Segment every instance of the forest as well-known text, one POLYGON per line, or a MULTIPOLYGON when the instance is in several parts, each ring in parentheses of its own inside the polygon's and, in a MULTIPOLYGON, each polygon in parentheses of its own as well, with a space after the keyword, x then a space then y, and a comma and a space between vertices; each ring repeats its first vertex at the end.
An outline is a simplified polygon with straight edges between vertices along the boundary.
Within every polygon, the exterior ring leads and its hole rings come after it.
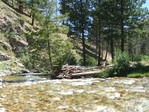
POLYGON ((0 112, 149 112, 149 9, 144 7, 144 4, 147 4, 148 0, 0 0, 0 112))
MULTIPOLYGON (((70 0, 72 1, 66 0, 7 0, 3 1, 18 12, 30 18, 29 22, 31 25, 30 27, 26 27, 22 35, 26 38, 29 45, 21 50, 17 55, 21 60, 25 66, 29 69, 46 72, 53 74, 57 72, 64 64, 72 65, 95 66, 101 66, 106 62, 109 64, 114 64, 114 69, 121 77, 122 73, 124 76, 131 71, 129 66, 141 66, 143 62, 148 62, 149 58, 149 26, 148 9, 141 6, 147 1, 143 0, 70 0), (136 64, 129 64, 134 62, 136 64), (124 71, 128 73, 123 73, 124 71)), ((9 31, 8 33, 15 34, 15 32, 9 31)))

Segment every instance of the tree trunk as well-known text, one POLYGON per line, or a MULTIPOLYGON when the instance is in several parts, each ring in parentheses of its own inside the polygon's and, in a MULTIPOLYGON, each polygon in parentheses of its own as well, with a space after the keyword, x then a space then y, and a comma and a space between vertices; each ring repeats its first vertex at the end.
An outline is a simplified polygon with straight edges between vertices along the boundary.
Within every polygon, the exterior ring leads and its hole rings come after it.
POLYGON ((84 29, 84 19, 83 8, 82 10, 83 6, 82 0, 80 0, 81 5, 80 9, 81 15, 81 31, 82 39, 83 53, 83 64, 85 67, 86 63, 86 55, 85 42, 84 29))
MULTIPOLYGON (((96 30, 96 57, 98 61, 98 31, 96 30)), ((97 29, 99 28, 95 28, 97 29)))
POLYGON ((101 48, 100 44, 101 42, 100 37, 100 33, 99 31, 98 44, 98 66, 102 65, 101 64, 101 48))
POLYGON ((23 13, 23 5, 21 0, 18 0, 19 10, 20 13, 23 13))
POLYGON ((50 70, 53 71, 52 56, 51 55, 51 45, 49 39, 48 41, 48 50, 49 60, 50 66, 50 70))
POLYGON ((105 57, 105 60, 107 60, 108 51, 109 47, 109 42, 108 40, 107 45, 105 57))
POLYGON ((31 25, 34 26, 34 20, 35 22, 34 17, 34 13, 32 16, 32 21, 31 25))
POLYGON ((114 59, 114 47, 113 43, 113 39, 111 36, 110 43, 111 55, 113 61, 114 59))
POLYGON ((101 64, 101 21, 99 16, 98 21, 99 26, 98 31, 98 66, 102 65, 101 64))
POLYGON ((82 30, 82 39, 83 51, 83 64, 85 67, 86 63, 86 54, 85 43, 84 30, 83 28, 82 30))
POLYGON ((31 25, 34 26, 34 19, 35 15, 33 11, 34 9, 33 10, 34 4, 34 0, 31 0, 32 10, 31 8, 31 13, 32 21, 31 25))
POLYGON ((123 18, 124 12, 123 0, 121 0, 121 51, 124 52, 124 22, 123 18))

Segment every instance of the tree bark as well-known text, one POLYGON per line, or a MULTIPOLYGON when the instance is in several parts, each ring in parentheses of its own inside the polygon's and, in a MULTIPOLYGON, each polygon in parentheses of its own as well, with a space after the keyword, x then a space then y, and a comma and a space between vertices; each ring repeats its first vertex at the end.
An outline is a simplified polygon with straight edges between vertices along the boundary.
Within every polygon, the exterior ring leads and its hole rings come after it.
POLYGON ((82 30, 82 39, 83 51, 83 64, 85 67, 86 63, 86 54, 85 43, 84 30, 83 28, 82 30))
POLYGON ((22 13, 23 13, 23 4, 21 0, 18 0, 18 6, 19 4, 18 8, 19 6, 19 12, 22 13))
POLYGON ((123 20, 124 13, 124 9, 123 0, 121 0, 121 51, 124 52, 124 18, 123 20))
POLYGON ((110 43, 111 55, 113 61, 114 59, 114 47, 113 43, 113 39, 111 36, 110 43))
POLYGON ((83 53, 83 64, 85 67, 86 63, 86 52, 85 45, 85 41, 84 28, 84 19, 83 8, 82 10, 83 6, 82 0, 80 0, 81 5, 80 9, 81 15, 81 31, 82 39, 83 53))
POLYGON ((48 50, 49 60, 50 66, 50 70, 53 71, 52 56, 51 55, 51 47, 49 39, 48 41, 48 50))
POLYGON ((34 9, 33 10, 34 4, 34 0, 31 0, 32 9, 31 10, 32 21, 31 25, 34 26, 34 19, 35 15, 33 11, 34 9))
POLYGON ((107 60, 108 51, 109 47, 109 42, 108 40, 107 45, 105 57, 105 60, 107 60))
POLYGON ((100 31, 99 29, 98 42, 98 66, 102 65, 101 64, 101 47, 100 42, 101 44, 100 35, 100 31))

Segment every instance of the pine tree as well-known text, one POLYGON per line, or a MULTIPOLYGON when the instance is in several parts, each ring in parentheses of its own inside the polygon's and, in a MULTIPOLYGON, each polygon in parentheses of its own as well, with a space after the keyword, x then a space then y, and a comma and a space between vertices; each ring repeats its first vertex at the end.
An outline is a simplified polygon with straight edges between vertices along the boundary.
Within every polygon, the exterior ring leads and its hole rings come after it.
POLYGON ((54 66, 57 65, 59 66, 57 67, 61 67, 65 60, 65 59, 70 52, 70 48, 72 47, 71 43, 61 37, 59 33, 64 32, 65 28, 67 31, 67 29, 65 26, 57 24, 60 23, 57 21, 61 21, 63 20, 63 16, 56 16, 56 2, 53 0, 54 1, 44 0, 46 1, 39 2, 38 5, 38 10, 35 15, 35 19, 36 23, 34 26, 34 32, 33 30, 30 34, 31 40, 32 45, 30 47, 34 52, 32 54, 34 58, 34 60, 38 61, 38 65, 47 67, 47 69, 50 69, 51 73, 54 73, 54 66))
POLYGON ((61 13, 64 14, 68 13, 69 19, 68 19, 66 24, 70 27, 70 32, 76 32, 74 33, 81 37, 82 41, 82 45, 83 47, 82 51, 83 61, 83 65, 86 65, 86 55, 85 40, 86 40, 85 33, 87 31, 89 18, 89 2, 91 1, 87 0, 71 0, 73 1, 65 0, 61 0, 61 4, 63 9, 61 9, 61 13))

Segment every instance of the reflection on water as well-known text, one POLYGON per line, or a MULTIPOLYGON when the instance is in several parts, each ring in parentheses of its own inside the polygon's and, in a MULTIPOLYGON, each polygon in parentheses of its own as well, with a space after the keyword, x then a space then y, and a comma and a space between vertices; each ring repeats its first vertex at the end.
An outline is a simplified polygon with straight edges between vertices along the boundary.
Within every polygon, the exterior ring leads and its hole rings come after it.
POLYGON ((14 112, 18 111, 31 112, 35 112, 39 111, 44 112, 149 112, 149 78, 142 78, 138 79, 132 78, 109 78, 105 79, 101 78, 71 79, 51 80, 49 77, 36 75, 31 74, 27 74, 19 77, 25 77, 25 79, 23 82, 19 82, 11 83, 5 83, 2 89, 3 93, 0 98, 4 98, 0 102, 7 111, 14 112))

